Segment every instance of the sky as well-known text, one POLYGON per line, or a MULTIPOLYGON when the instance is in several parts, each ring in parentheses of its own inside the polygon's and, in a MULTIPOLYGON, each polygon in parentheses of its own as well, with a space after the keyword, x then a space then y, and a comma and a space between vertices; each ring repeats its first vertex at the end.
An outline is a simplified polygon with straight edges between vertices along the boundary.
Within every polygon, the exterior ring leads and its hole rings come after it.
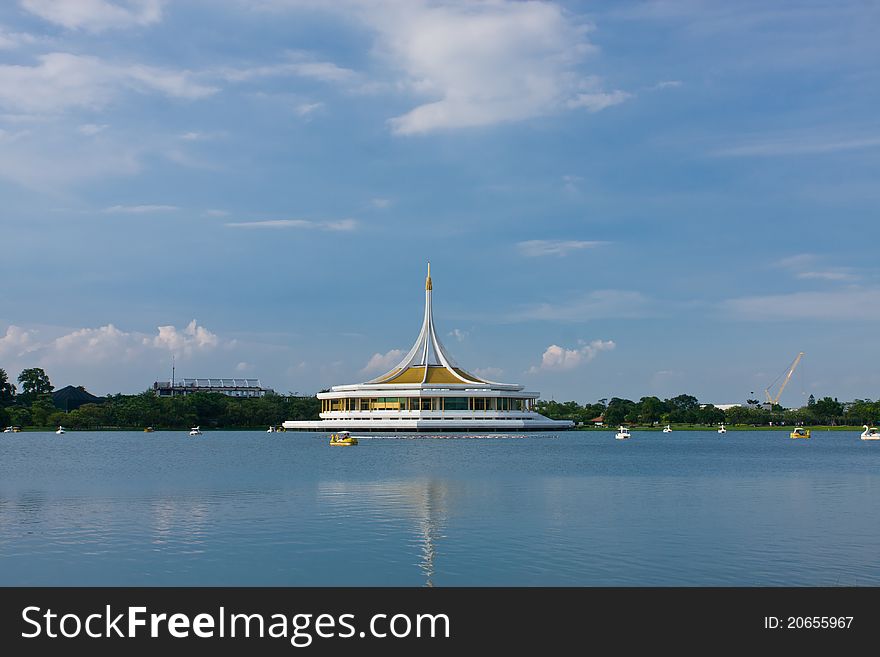
POLYGON ((421 326, 426 262, 431 260, 436 328, 460 366, 494 380, 518 383, 558 401, 691 394, 708 403, 736 403, 762 395, 801 350, 806 354, 780 403, 800 406, 810 394, 848 399, 880 397, 880 271, 878 265, 880 186, 880 6, 871 2, 541 2, 430 0, 20 0, 0 3, 0 365, 14 379, 24 367, 43 367, 56 387, 82 385, 95 394, 137 393, 170 376, 173 355, 178 377, 249 377, 283 393, 305 394, 374 377, 408 351, 421 326))

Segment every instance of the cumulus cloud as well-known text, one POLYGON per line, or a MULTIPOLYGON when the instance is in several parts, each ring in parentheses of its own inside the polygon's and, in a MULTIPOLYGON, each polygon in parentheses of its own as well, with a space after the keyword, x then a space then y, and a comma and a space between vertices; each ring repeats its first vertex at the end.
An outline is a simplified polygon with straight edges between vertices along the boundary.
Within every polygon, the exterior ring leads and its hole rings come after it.
POLYGON ((5 334, 0 339, 0 357, 15 357, 23 355, 37 347, 34 341, 34 337, 33 333, 15 325, 10 325, 7 329, 5 334))
POLYGON ((93 32, 97 32, 112 28, 124 28, 136 26, 147 26, 161 21, 163 0, 124 0, 113 2, 106 0, 20 0, 21 6, 26 10, 48 21, 69 29, 81 29, 93 32))
POLYGON ((253 229, 286 229, 290 228, 305 229, 312 229, 328 231, 351 231, 357 229, 357 222, 352 219, 344 219, 336 221, 315 221, 296 219, 288 220, 271 220, 244 222, 226 223, 226 227, 253 229))
POLYGON ((616 345, 613 341, 594 340, 588 344, 584 343, 574 349, 568 349, 554 344, 547 347, 542 356, 542 360, 540 366, 533 366, 527 371, 533 374, 542 371, 565 370, 573 369, 591 361, 601 352, 614 349, 616 345))
POLYGON ((235 341, 224 341, 194 320, 181 330, 171 325, 158 327, 155 334, 123 330, 111 323, 95 328, 90 327, 63 330, 46 328, 38 332, 11 325, 0 339, 0 356, 9 366, 24 367, 40 366, 58 372, 66 372, 68 376, 100 370, 111 379, 117 364, 124 363, 135 370, 168 359, 168 351, 184 359, 200 354, 209 354, 220 346, 232 346, 235 341), (37 337, 47 333, 43 339, 37 337))
POLYGON ((39 56, 37 65, 0 65, 0 106, 9 110, 39 113, 53 113, 75 108, 94 109, 104 107, 116 98, 122 90, 128 89, 143 93, 156 92, 175 98, 193 100, 213 94, 218 89, 196 82, 190 72, 139 65, 114 64, 93 56, 56 52, 39 56))
POLYGON ((360 372, 362 374, 369 374, 373 373, 378 374, 389 370, 393 367, 398 364, 405 354, 402 350, 397 349, 393 349, 383 354, 379 353, 375 353, 360 372))
POLYGON ((68 361, 89 363, 113 361, 129 361, 136 357, 142 350, 142 341, 134 334, 122 331, 111 324, 96 328, 87 328, 79 329, 55 339, 48 348, 58 354, 63 354, 68 361))
POLYGON ((572 252, 587 249, 591 249, 606 244, 606 242, 600 241, 556 240, 529 240, 517 243, 517 247, 521 254, 530 257, 555 256, 565 256, 572 252))
POLYGON ((220 342, 218 336, 202 326, 198 325, 194 318, 182 331, 171 325, 158 327, 158 335, 144 340, 144 344, 165 349, 173 353, 186 355, 198 350, 207 350, 218 346, 220 342))

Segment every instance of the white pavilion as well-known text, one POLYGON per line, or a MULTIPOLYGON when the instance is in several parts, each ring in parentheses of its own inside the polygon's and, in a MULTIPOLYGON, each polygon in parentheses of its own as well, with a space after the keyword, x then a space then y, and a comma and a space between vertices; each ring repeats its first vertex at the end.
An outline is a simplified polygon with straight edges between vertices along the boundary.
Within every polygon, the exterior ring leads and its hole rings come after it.
POLYGON ((316 395, 322 401, 320 420, 304 421, 284 421, 285 430, 335 431, 341 430, 360 431, 444 432, 449 431, 488 432, 564 430, 573 427, 573 422, 566 420, 552 420, 534 411, 534 404, 540 393, 524 391, 523 385, 493 382, 474 375, 459 367, 448 354, 436 333, 432 309, 432 282, 429 262, 425 290, 425 312, 420 334, 407 354, 391 371, 364 383, 333 386, 330 390, 316 395))

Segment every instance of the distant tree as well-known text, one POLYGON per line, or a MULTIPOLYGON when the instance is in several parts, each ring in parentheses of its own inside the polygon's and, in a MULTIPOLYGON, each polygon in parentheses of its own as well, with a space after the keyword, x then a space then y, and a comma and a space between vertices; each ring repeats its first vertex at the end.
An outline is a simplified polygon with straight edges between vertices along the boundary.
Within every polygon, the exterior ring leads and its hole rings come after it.
POLYGON ((668 411, 668 405, 655 396, 650 396, 641 398, 638 404, 638 421, 644 424, 651 424, 659 421, 664 414, 668 411))
POLYGON ((812 407, 815 406, 816 402, 815 396, 812 394, 810 394, 808 400, 808 404, 807 402, 808 407, 812 407))
POLYGON ((9 382, 7 373, 4 369, 0 368, 0 406, 7 405, 13 402, 14 400, 16 389, 15 385, 9 382))
POLYGON ((55 389, 51 383, 48 376, 42 368, 29 368, 23 370, 18 377, 18 381, 22 386, 22 393, 31 396, 50 393, 55 389))
POLYGON ((699 402, 697 398, 691 395, 683 394, 670 399, 665 402, 670 414, 670 421, 678 423, 694 423, 699 421, 698 415, 699 411, 699 402))
POLYGON ((837 400, 827 396, 816 402, 812 409, 819 420, 824 423, 832 425, 837 424, 837 422, 843 414, 844 409, 844 405, 837 400))
POLYGON ((636 403, 630 400, 614 397, 608 403, 604 415, 604 422, 609 425, 620 424, 626 421, 634 421, 634 417, 636 409, 636 403))

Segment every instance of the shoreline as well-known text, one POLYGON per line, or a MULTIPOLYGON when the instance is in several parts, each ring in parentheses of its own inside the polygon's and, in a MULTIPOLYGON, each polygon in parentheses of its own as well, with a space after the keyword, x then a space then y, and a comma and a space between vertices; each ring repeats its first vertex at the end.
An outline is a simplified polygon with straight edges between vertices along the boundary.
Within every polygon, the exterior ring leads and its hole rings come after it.
MULTIPOLYGON (((150 432, 144 431, 142 427, 112 427, 88 429, 64 428, 65 433, 94 432, 116 433, 121 432, 162 433, 189 431, 188 427, 154 429, 150 432)), ((790 433, 796 425, 774 426, 724 425, 728 432, 781 432, 790 433)), ((330 433, 322 431, 281 430, 269 432, 263 427, 244 428, 240 427, 203 428, 202 432, 251 432, 273 433, 330 433)), ((835 426, 821 425, 802 426, 815 431, 846 432, 862 432, 864 425, 839 425, 835 426)), ((576 427, 562 431, 530 432, 535 433, 599 432, 617 431, 616 427, 591 427, 576 427)), ((681 431, 694 432, 715 432, 718 426, 681 425, 681 426, 672 425, 673 433, 681 431)), ((55 433, 57 426, 51 427, 22 427, 20 433, 55 433)), ((632 431, 662 433, 663 426, 648 426, 626 425, 632 431)), ((487 432, 491 433, 506 433, 504 432, 487 432)))

